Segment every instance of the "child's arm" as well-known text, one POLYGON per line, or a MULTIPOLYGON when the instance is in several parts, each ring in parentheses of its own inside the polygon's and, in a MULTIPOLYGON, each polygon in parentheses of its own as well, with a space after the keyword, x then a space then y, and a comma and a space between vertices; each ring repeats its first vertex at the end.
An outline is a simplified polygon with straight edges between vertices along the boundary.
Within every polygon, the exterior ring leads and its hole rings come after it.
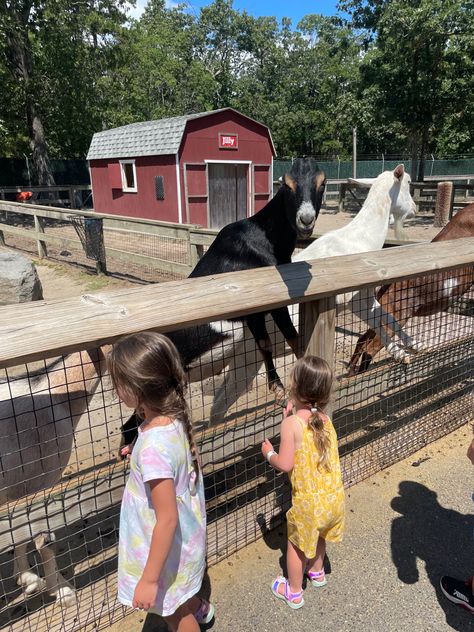
POLYGON ((269 463, 278 470, 284 472, 290 472, 294 466, 295 443, 294 434, 294 422, 293 417, 286 417, 283 421, 281 427, 281 433, 280 452, 276 454, 270 441, 266 439, 262 444, 262 453, 269 463), (266 457, 268 453, 270 453, 270 457, 266 457))
POLYGON ((176 501, 176 492, 173 479, 159 479, 148 481, 151 491, 151 498, 156 517, 156 522, 153 531, 149 553, 142 576, 136 587, 132 604, 134 608, 141 608, 147 610, 155 604, 159 578, 164 564, 169 554, 178 522, 178 513, 176 501))

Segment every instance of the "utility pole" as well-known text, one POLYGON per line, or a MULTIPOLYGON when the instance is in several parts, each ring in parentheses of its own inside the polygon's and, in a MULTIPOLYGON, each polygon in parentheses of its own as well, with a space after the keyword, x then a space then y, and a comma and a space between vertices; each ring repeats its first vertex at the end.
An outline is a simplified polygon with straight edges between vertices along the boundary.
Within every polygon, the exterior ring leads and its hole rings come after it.
POLYGON ((357 178, 357 127, 353 127, 352 129, 353 139, 353 178, 357 178))

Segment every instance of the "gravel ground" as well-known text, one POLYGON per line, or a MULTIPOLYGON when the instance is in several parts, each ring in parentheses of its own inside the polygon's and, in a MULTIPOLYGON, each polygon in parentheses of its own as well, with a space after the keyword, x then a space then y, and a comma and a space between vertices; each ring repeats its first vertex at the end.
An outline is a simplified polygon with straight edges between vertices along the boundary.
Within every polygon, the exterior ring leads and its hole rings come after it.
MULTIPOLYGON (((210 596, 216 607, 216 619, 211 628, 214 632, 303 632, 319 629, 340 632, 399 632, 406 629, 415 632, 474 631, 474 617, 446 600, 439 590, 439 576, 445 573, 464 578, 473 573, 473 523, 471 494, 473 487, 473 469, 465 455, 470 438, 470 428, 465 426, 386 470, 349 489, 347 495, 347 528, 344 543, 328 548, 330 572, 328 586, 322 589, 305 588, 305 607, 295 612, 273 598, 269 588, 272 580, 281 570, 285 545, 284 529, 270 531, 263 539, 210 569, 202 594, 210 596)), ((108 628, 109 632, 164 632, 167 628, 157 616, 134 613, 122 621, 108 628)))

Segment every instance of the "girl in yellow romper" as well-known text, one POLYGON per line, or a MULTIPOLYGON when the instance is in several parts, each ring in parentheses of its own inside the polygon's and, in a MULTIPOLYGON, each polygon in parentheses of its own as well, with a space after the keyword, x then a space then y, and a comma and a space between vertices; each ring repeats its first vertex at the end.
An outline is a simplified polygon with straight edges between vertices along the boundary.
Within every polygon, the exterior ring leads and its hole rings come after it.
POLYGON ((294 610, 304 605, 302 585, 304 573, 314 587, 321 587, 327 584, 323 564, 327 541, 338 542, 342 540, 344 525, 344 492, 340 467, 336 433, 331 421, 322 411, 330 399, 333 377, 330 367, 323 359, 313 356, 305 356, 296 362, 291 377, 290 403, 285 411, 281 427, 280 453, 276 453, 270 441, 266 440, 262 443, 262 454, 274 468, 289 473, 292 490, 292 505, 287 514, 288 543, 287 552, 288 578, 277 576, 272 585, 272 592, 278 598, 283 600, 294 610), (288 415, 292 408, 294 414, 288 415))

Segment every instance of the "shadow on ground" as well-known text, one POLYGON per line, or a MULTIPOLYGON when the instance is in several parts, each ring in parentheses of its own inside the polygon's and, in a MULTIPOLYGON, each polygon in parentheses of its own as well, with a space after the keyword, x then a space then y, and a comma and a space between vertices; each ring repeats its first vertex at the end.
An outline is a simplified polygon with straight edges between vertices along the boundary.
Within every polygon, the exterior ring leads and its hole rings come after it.
MULTIPOLYGON (((439 583, 441 575, 449 575, 462 579, 468 578, 473 573, 472 562, 473 532, 474 522, 472 515, 464 515, 456 511, 445 508, 439 504, 436 493, 420 483, 412 481, 402 481, 399 486, 399 495, 392 499, 391 508, 401 515, 393 520, 391 530, 391 539, 392 559, 397 569, 399 579, 406 584, 416 584, 420 578, 417 566, 418 559, 424 563, 429 580, 434 587, 439 604, 445 614, 447 624, 454 630, 465 632, 468 628, 472 615, 464 611, 447 600, 441 591, 439 583)), ((433 603, 433 609, 439 606, 433 603)))

